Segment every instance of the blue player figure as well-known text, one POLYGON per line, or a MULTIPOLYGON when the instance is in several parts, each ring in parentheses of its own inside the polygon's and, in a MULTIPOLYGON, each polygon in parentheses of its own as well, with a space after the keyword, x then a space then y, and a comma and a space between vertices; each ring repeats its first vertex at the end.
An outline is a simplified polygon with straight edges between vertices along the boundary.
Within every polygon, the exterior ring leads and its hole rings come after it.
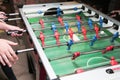
POLYGON ((42 14, 44 12, 40 10, 36 12, 39 14, 42 14))
POLYGON ((68 48, 66 49, 69 50, 70 50, 72 45, 73 45, 74 41, 73 43, 73 40, 69 40, 67 43, 68 48))
POLYGON ((94 35, 90 43, 90 46, 93 46, 95 41, 97 40, 96 34, 95 37, 94 35))
POLYGON ((88 19, 88 24, 91 30, 92 28, 93 30, 93 23, 91 19, 88 19))
POLYGON ((81 25, 80 21, 77 21, 77 26, 79 34, 81 32, 80 27, 81 29, 81 25))
POLYGON ((103 26, 103 20, 101 16, 99 20, 100 28, 104 27, 103 26))
POLYGON ((66 23, 65 21, 64 26, 66 30, 67 35, 68 33, 69 26, 67 22, 66 23))
POLYGON ((74 7, 73 10, 76 11, 79 9, 76 7, 74 7))
POLYGON ((119 32, 116 32, 113 36, 111 40, 111 43, 113 43, 115 39, 119 37, 119 32))
POLYGON ((59 6, 57 9, 57 16, 61 16, 61 13, 62 11, 59 6))
POLYGON ((52 27, 51 28, 53 32, 53 34, 56 30, 56 26, 53 22, 52 24, 52 27))

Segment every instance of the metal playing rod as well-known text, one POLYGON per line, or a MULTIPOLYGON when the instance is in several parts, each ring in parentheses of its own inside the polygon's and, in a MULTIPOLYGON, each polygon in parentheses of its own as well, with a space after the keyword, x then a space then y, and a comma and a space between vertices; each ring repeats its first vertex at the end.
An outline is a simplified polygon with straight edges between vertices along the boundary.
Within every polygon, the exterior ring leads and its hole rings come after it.
MULTIPOLYGON (((47 26, 46 28, 41 29, 37 29, 33 28, 33 31, 41 31, 49 29, 51 29, 51 26, 47 26)), ((59 25, 61 24, 55 24, 56 26, 56 28, 64 28, 66 27, 59 25)), ((102 27, 101 29, 106 29, 114 27, 115 26, 110 26, 106 27, 102 27)), ((83 22, 85 23, 81 23, 81 26, 85 25, 83 26, 88 25, 88 22, 83 22)), ((75 24, 71 24, 73 25, 69 25, 69 27, 73 27, 78 25, 75 24)), ((96 21, 94 22, 92 23, 95 24, 96 24, 100 21, 96 21)))
MULTIPOLYGON (((91 51, 85 52, 80 52, 80 55, 84 55, 97 52, 103 52, 101 51, 105 49, 104 47, 103 49, 99 49, 91 51)), ((52 59, 48 59, 51 61, 57 60, 70 57, 73 57, 74 53, 73 53, 70 55, 65 56, 52 59)), ((114 46, 114 49, 119 49, 120 47, 120 46, 114 46)), ((77 57, 79 57, 78 55, 77 57)))
MULTIPOLYGON (((50 14, 52 15, 47 15, 39 16, 41 18, 57 18, 58 17, 57 14, 50 14)), ((72 14, 72 15, 75 14, 79 14, 83 11, 77 11, 79 12, 75 12, 63 14, 59 15, 62 16, 66 16, 72 14)), ((38 16, 34 16, 34 17, 31 18, 36 18, 37 17, 38 19, 38 16)), ((86 13, 85 11, 84 13, 86 13)))
MULTIPOLYGON (((46 16, 42 16, 38 17, 39 16, 35 17, 37 16, 31 18, 38 18, 42 19, 43 18, 48 18, 46 19, 50 18, 48 19, 58 18, 58 16, 54 15, 44 15, 46 16)), ((61 17, 66 15, 66 16, 71 14, 75 14, 75 15, 80 13, 78 12, 77 12, 75 13, 63 14, 61 14, 61 17)), ((57 22, 54 20, 49 20, 48 22, 55 22, 53 21, 57 22)), ((29 23, 32 24, 36 24, 40 22, 32 22, 34 23, 29 23)), ((47 22, 46 20, 45 23, 47 23, 47 22)))
MULTIPOLYGON (((83 40, 75 42, 74 43, 74 44, 87 42, 91 41, 93 39, 86 39, 88 40, 83 40)), ((58 47, 58 45, 54 44, 52 45, 44 45, 46 46, 42 48, 47 48, 58 47)), ((109 36, 100 37, 98 40, 105 39, 112 37, 113 35, 109 36)), ((62 46, 67 45, 67 42, 59 44, 59 46, 62 46)))
POLYGON ((15 16, 16 14, 16 16, 20 14, 18 13, 8 13, 10 14, 5 14, 5 16, 15 16))
MULTIPOLYGON (((44 36, 47 38, 54 37, 54 35, 46 35, 48 36, 44 36)), ((69 35, 68 33, 63 33, 65 34, 60 34, 60 36, 69 35)), ((79 31, 73 33, 76 34, 78 33, 81 34, 83 32, 77 32, 79 31)), ((38 37, 37 37, 38 39, 40 38, 38 37)), ((88 31, 90 31, 89 29, 88 31)))
MULTIPOLYGON (((47 29, 51 29, 51 26, 47 26, 47 28, 39 29, 37 29, 33 28, 34 31, 38 31, 41 30, 39 31, 47 29)), ((56 28, 65 28, 59 24, 55 24, 56 26, 56 28)), ((83 22, 85 23, 81 23, 81 27, 83 25, 88 25, 88 22, 83 22)), ((67 24, 71 27, 77 26, 77 24, 76 23, 71 25, 67 24)), ((94 21, 93 24, 96 24, 100 21, 94 21)), ((109 28, 112 27, 111 25, 109 28)))
POLYGON ((34 48, 27 48, 29 49, 24 49, 15 51, 16 53, 16 54, 24 52, 33 51, 36 49, 34 48))
POLYGON ((10 21, 21 20, 23 18, 8 18, 6 19, 2 20, 4 21, 10 21))
MULTIPOLYGON (((33 28, 33 31, 40 31, 48 29, 51 29, 51 26, 47 26, 46 28, 41 29, 37 29, 33 28)), ((55 24, 56 26, 56 28, 64 28, 64 26, 62 26, 59 24, 55 24)), ((68 25, 71 27, 78 26, 75 24, 73 25, 68 25)), ((82 23, 81 25, 83 25, 82 23)))
MULTIPOLYGON (((45 16, 41 16, 40 18, 45 18, 48 17, 46 18, 50 17, 53 18, 54 17, 58 18, 57 17, 56 15, 49 15, 45 16)), ((78 14, 82 13, 81 12, 85 13, 89 13, 89 10, 85 12, 82 11, 76 12, 73 14, 78 14)), ((66 20, 73 20, 77 18, 66 18, 68 19, 64 18, 63 17, 63 21, 66 20)), ((94 17, 99 18, 99 16, 100 15, 97 14, 89 16, 90 17, 94 17)), ((56 20, 53 20, 49 21, 44 21, 44 23, 52 22, 56 22, 56 20)), ((61 16, 65 15, 63 16, 68 15, 74 13, 70 13, 68 14, 61 14, 61 16)), ((29 23, 31 24, 35 24, 40 22, 36 22, 34 23, 29 23)), ((87 17, 88 17, 88 16, 87 15, 87 17)))
MULTIPOLYGON (((70 20, 68 21, 74 20, 78 20, 74 17, 72 18, 63 18, 63 22, 64 21, 70 20)), ((51 20, 47 21, 42 21, 45 23, 54 22, 58 22, 58 20, 51 20)), ((40 22, 33 22, 35 23, 29 23, 31 24, 35 24, 40 22)))
MULTIPOLYGON (((95 50, 86 52, 80 52, 80 55, 84 55, 92 53, 99 52, 103 50, 101 49, 97 49, 99 50, 95 50)), ((70 55, 65 56, 52 59, 48 59, 51 61, 62 59, 70 57, 74 57, 73 56, 74 53, 73 53, 70 55)))
MULTIPOLYGON (((110 26, 108 27, 104 27, 99 30, 102 30, 112 28, 114 26, 110 26)), ((54 37, 54 35, 47 35, 46 38, 54 37)), ((65 34, 60 34, 60 36, 69 35, 68 33, 63 33, 65 34)), ((41 29, 33 29, 33 31, 39 31, 40 30, 41 32, 41 29)), ((91 31, 92 32, 95 30, 93 29, 89 30, 86 31, 89 32, 91 31)), ((83 32, 77 32, 79 31, 73 33, 76 34, 78 33, 81 34, 83 32)), ((57 28, 65 28, 61 26, 59 27, 57 28)), ((52 29, 50 27, 48 28, 44 28, 47 29, 52 29)), ((37 37, 38 39, 40 38, 38 37, 37 37)), ((71 27, 73 27, 72 25, 71 27)), ((44 29, 43 28, 43 30, 44 30, 44 29)))
MULTIPOLYGON (((71 18, 64 18, 63 16, 63 21, 66 20, 75 20, 76 18, 75 17, 71 18)), ((59 21, 57 20, 50 20, 48 21, 44 21, 44 23, 53 22, 59 21)), ((89 17, 94 17, 99 18, 99 15, 96 14, 89 17)), ((42 17, 47 18, 50 16, 51 18, 51 15, 46 15, 48 16, 42 16, 39 18, 44 18, 42 17)), ((77 11, 76 15, 81 13, 82 11, 78 12, 77 11)), ((29 23, 31 24, 35 24, 40 22, 33 22, 35 23, 29 23)), ((63 15, 69 15, 67 14, 60 14, 63 15)), ((84 11, 83 13, 85 13, 84 11)), ((86 11, 86 13, 87 13, 87 12, 86 11)), ((70 12, 70 14, 71 14, 71 13, 70 12)), ((73 14, 73 13, 72 12, 72 14, 73 14)), ((53 16, 52 17, 53 19, 53 16)), ((56 16, 56 18, 57 18, 57 17, 56 16)))
MULTIPOLYGON (((57 47, 58 45, 46 45, 46 46, 42 48, 48 48, 57 47)), ((63 46, 68 44, 66 43, 63 43, 59 44, 60 45, 58 46, 63 46)))
POLYGON ((83 5, 81 8, 77 7, 72 8, 64 9, 57 8, 56 10, 52 10, 44 11, 39 10, 34 12, 28 12, 24 14, 31 14, 40 13, 38 14, 44 13, 57 12, 59 9, 59 11, 63 11, 76 10, 81 9, 85 9, 85 7, 83 5))

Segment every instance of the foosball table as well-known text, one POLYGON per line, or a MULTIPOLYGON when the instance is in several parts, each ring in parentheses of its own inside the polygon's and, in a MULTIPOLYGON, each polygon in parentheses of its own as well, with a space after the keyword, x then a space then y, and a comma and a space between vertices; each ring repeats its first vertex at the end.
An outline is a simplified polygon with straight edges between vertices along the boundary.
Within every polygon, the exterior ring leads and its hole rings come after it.
POLYGON ((36 50, 48 76, 49 80, 119 80, 120 78, 119 73, 120 75, 120 44, 119 33, 120 27, 119 29, 120 24, 119 22, 96 10, 85 4, 80 3, 76 2, 71 2, 49 3, 44 4, 26 5, 19 9, 23 20, 26 26, 27 31, 33 42, 36 50))

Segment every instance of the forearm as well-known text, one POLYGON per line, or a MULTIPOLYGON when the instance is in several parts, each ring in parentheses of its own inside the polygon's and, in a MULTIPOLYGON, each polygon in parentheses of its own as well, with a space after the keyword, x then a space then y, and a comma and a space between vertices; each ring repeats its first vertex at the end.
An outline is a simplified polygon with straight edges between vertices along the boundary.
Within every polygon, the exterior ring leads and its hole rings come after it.
POLYGON ((9 24, 3 23, 5 22, 0 22, 0 29, 3 30, 15 30, 22 31, 24 30, 18 27, 19 26, 14 26, 9 24))
POLYGON ((9 25, 3 22, 0 22, 0 29, 3 30, 10 30, 10 29, 9 25))

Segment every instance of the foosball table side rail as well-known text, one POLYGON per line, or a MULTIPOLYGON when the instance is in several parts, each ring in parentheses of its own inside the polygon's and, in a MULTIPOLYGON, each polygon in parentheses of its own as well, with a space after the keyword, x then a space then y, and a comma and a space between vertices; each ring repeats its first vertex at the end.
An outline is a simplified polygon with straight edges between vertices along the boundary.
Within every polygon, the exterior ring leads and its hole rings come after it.
POLYGON ((53 80, 51 79, 56 79, 57 78, 52 68, 51 67, 49 62, 46 56, 43 51, 41 46, 40 46, 38 41, 37 40, 35 35, 34 34, 32 29, 31 28, 31 27, 26 18, 24 15, 24 14, 20 8, 20 12, 23 19, 26 24, 25 24, 31 38, 35 46, 36 51, 37 49, 38 55, 39 55, 42 62, 46 70, 47 74, 48 74, 50 79, 53 80))

